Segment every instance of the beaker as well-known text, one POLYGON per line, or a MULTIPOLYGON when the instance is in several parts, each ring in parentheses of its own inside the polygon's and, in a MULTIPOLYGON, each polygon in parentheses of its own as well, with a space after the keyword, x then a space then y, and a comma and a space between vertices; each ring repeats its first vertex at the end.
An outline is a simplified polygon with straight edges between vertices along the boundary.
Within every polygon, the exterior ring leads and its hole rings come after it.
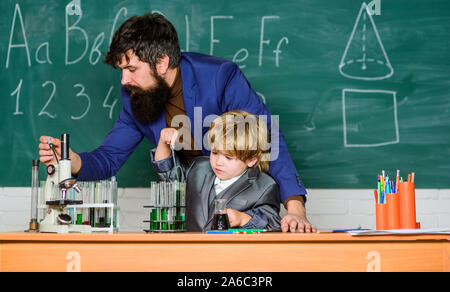
POLYGON ((215 206, 214 215, 212 227, 212 230, 226 230, 230 228, 230 224, 226 209, 227 200, 225 199, 215 199, 214 204, 215 206))

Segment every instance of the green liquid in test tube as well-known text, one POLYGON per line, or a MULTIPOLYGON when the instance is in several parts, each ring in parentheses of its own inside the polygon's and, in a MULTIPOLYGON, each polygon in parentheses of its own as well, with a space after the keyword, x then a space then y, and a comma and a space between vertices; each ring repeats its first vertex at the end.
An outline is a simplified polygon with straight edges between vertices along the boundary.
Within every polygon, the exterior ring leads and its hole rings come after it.
POLYGON ((164 222, 161 222, 161 230, 167 230, 167 208, 162 208, 161 211, 161 220, 164 222))
POLYGON ((151 214, 151 220, 150 225, 151 225, 150 229, 152 230, 156 230, 160 228, 158 228, 158 223, 156 221, 158 218, 158 213, 156 208, 153 208, 151 214))
POLYGON ((184 230, 185 228, 185 214, 183 214, 185 213, 181 214, 181 221, 182 219, 181 226, 181 230, 184 230))
POLYGON ((82 220, 83 218, 83 214, 77 214, 77 223, 75 223, 79 225, 83 224, 82 220))

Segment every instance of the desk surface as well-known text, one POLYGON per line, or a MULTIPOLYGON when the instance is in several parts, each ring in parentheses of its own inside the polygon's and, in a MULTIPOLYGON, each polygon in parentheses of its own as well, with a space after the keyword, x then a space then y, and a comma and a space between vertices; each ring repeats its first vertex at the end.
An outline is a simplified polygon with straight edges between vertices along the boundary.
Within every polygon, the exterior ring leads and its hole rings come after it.
POLYGON ((68 270, 95 271, 237 271, 255 272, 262 271, 406 271, 450 271, 450 235, 411 235, 353 236, 343 233, 317 234, 285 233, 238 234, 214 234, 192 233, 161 234, 155 233, 77 234, 49 234, 17 232, 13 233, 0 233, 0 271, 64 271, 68 270))
POLYGON ((366 236, 352 236, 346 233, 291 233, 271 232, 256 234, 225 234, 185 233, 129 233, 123 232, 111 234, 102 233, 84 234, 77 233, 63 234, 41 233, 14 232, 12 233, 0 233, 0 241, 26 241, 30 242, 39 241, 52 241, 56 242, 60 241, 85 242, 156 242, 154 241, 193 242, 199 241, 206 242, 215 242, 219 241, 224 242, 271 242, 275 241, 280 242, 346 242, 371 241, 419 241, 442 240, 450 240, 450 235, 388 235, 366 236))

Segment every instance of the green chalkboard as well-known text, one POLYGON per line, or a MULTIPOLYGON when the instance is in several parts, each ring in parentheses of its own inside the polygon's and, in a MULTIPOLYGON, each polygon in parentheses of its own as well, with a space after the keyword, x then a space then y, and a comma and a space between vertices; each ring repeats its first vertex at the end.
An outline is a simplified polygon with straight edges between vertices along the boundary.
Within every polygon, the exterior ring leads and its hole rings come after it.
MULTIPOLYGON (((364 4, 359 0, 318 1, 314 0, 288 0, 211 1, 207 0, 145 1, 79 0, 81 11, 66 9, 69 0, 1 0, 0 5, 0 86, 1 90, 0 111, 1 138, 0 143, 0 186, 29 186, 31 179, 31 160, 38 158, 38 139, 42 134, 59 137, 61 133, 70 133, 72 150, 80 152, 90 151, 99 145, 113 125, 121 109, 120 90, 121 73, 103 64, 103 53, 107 51, 113 31, 128 17, 154 11, 164 14, 177 28, 182 50, 211 54, 235 61, 274 115, 278 115, 280 126, 295 164, 307 188, 370 188, 375 186, 377 174, 384 170, 392 173, 399 168, 403 174, 415 171, 417 187, 448 188, 450 184, 450 4, 447 0, 374 0, 364 4)), ((155 175, 148 161, 148 150, 152 145, 145 140, 117 175, 120 187, 147 187, 155 175)), ((46 176, 41 165, 41 180, 46 176)))

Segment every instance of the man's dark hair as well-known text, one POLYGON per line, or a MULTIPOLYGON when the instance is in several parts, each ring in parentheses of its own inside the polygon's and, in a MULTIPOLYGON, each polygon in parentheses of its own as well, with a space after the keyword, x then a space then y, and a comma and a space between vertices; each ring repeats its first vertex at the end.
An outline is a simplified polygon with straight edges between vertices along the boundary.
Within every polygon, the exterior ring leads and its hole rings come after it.
POLYGON ((128 50, 132 50, 133 52, 140 60, 149 64, 151 68, 156 69, 156 65, 159 59, 166 55, 169 57, 169 67, 174 68, 178 66, 181 57, 181 53, 177 33, 173 25, 163 16, 157 13, 154 13, 141 16, 133 16, 124 22, 115 33, 110 46, 109 51, 106 55, 105 61, 103 62, 117 69, 117 65, 121 60, 123 54, 128 62, 129 58, 126 53, 128 50))

